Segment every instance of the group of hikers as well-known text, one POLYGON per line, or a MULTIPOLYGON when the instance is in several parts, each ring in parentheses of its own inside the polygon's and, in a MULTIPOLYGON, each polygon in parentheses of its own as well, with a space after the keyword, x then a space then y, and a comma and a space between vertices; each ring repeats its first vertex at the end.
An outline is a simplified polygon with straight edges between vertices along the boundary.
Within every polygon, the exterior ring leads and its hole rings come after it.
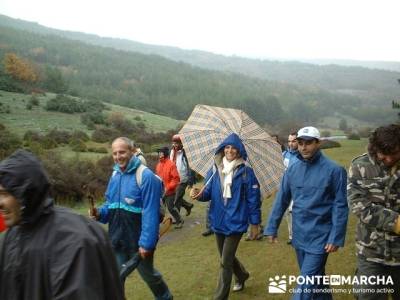
MULTIPOLYGON (((251 274, 235 255, 244 234, 248 233, 248 240, 258 239, 260 235, 262 202, 259 181, 247 159, 246 148, 239 135, 231 132, 215 150, 214 164, 207 173, 202 187, 193 187, 194 179, 179 135, 173 136, 172 151, 167 147, 158 149, 159 161, 154 172, 145 166, 146 161, 130 139, 120 136, 111 143, 112 155, 115 163, 105 194, 104 205, 90 208, 88 218, 56 206, 49 195, 50 185, 46 172, 37 158, 26 150, 19 150, 0 162, 0 211, 8 229, 0 238, 0 299, 124 299, 124 282, 127 265, 137 257, 136 268, 156 299, 173 299, 172 293, 162 275, 154 266, 154 254, 159 237, 162 204, 166 204, 178 231, 185 223, 179 211, 183 206, 189 216, 194 204, 183 199, 187 187, 191 187, 189 194, 192 200, 208 201, 206 234, 214 233, 220 258, 218 281, 213 299, 228 299, 233 281, 232 292, 241 292, 251 274), (98 222, 108 224, 108 236, 101 227, 98 222)), ((328 255, 344 245, 349 208, 358 219, 356 232, 357 266, 356 276, 390 276, 392 280, 391 292, 377 294, 373 291, 381 285, 371 285, 370 281, 360 281, 355 298, 360 299, 400 299, 400 125, 392 124, 375 129, 369 139, 368 152, 354 159, 347 174, 345 169, 325 156, 321 150, 321 137, 318 128, 308 126, 291 133, 288 138, 288 148, 283 154, 282 160, 286 168, 263 232, 269 242, 276 243, 280 224, 285 213, 289 216, 289 242, 294 248, 301 276, 324 276, 328 255)), ((292 299, 333 299, 324 281, 315 283, 307 281, 297 287, 292 299)))

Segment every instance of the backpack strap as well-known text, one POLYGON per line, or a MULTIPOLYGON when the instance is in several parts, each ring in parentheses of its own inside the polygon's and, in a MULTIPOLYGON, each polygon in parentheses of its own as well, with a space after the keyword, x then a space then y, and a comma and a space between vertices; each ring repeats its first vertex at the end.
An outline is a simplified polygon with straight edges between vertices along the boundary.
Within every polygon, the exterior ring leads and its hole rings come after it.
POLYGON ((143 165, 145 164, 140 164, 136 171, 135 176, 136 174, 136 181, 139 188, 141 188, 142 184, 143 173, 146 168, 147 170, 147 166, 143 165))

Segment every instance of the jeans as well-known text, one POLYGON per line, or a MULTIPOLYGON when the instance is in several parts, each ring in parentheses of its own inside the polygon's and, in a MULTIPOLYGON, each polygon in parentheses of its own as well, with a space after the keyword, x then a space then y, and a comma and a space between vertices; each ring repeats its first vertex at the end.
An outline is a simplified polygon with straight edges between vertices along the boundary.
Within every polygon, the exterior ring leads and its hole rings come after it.
POLYGON ((216 233, 216 240, 219 253, 221 258, 220 265, 220 269, 218 283, 217 288, 215 292, 214 299, 217 300, 223 300, 228 299, 231 284, 232 280, 232 275, 234 275, 237 282, 242 282, 248 278, 249 274, 244 267, 240 262, 235 255, 241 238, 243 234, 239 234, 227 236, 225 235, 216 233))
MULTIPOLYGON (((295 249, 300 270, 300 275, 304 277, 308 276, 311 277, 317 275, 325 276, 325 265, 328 257, 328 253, 318 254, 309 253, 299 249, 295 249)), ((313 289, 320 289, 329 288, 329 286, 321 284, 313 284, 315 285, 305 283, 297 286, 295 290, 301 290, 301 293, 297 293, 293 295, 292 300, 331 300, 333 296, 329 293, 319 293, 313 292, 313 289), (304 292, 306 288, 312 291, 310 292, 304 292)), ((317 281, 316 277, 313 278, 317 281)))
POLYGON ((386 279, 389 275, 392 278, 394 285, 374 284, 375 285, 363 284, 362 285, 361 280, 359 285, 356 284, 353 286, 356 298, 360 300, 384 300, 389 299, 389 293, 385 292, 376 293, 375 291, 378 289, 384 290, 385 289, 392 289, 395 291, 391 295, 393 299, 400 299, 400 266, 389 266, 374 262, 367 261, 364 257, 357 257, 357 267, 356 276, 360 277, 361 276, 375 276, 379 275, 380 277, 385 276, 386 279))
MULTIPOLYGON (((154 268, 153 261, 153 256, 141 260, 137 267, 138 272, 153 293, 155 299, 160 300, 167 300, 174 299, 168 287, 164 281, 161 274, 154 268)), ((122 264, 132 258, 135 254, 135 252, 128 252, 120 250, 114 249, 115 254, 119 270, 121 270, 122 264)))

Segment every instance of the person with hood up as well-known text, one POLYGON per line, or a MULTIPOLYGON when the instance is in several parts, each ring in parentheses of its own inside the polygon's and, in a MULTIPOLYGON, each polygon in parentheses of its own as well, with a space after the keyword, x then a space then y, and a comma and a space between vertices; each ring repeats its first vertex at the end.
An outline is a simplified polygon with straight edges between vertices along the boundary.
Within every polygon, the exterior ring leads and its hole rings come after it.
POLYGON ((169 299, 173 298, 162 276, 154 267, 154 254, 158 240, 160 213, 160 198, 162 191, 162 182, 147 166, 142 173, 140 185, 136 173, 142 163, 140 159, 134 155, 134 143, 128 137, 119 137, 112 142, 112 154, 115 164, 105 195, 106 201, 102 206, 89 212, 91 216, 100 222, 109 225, 109 234, 120 271, 138 252, 141 259, 137 267, 138 272, 150 289, 156 299, 169 299))
POLYGON ((329 254, 337 251, 339 247, 343 247, 344 243, 348 216, 348 208, 346 194, 347 175, 345 169, 323 155, 320 149, 320 134, 317 128, 309 126, 299 129, 297 136, 299 154, 295 162, 288 167, 283 176, 280 187, 272 208, 267 225, 263 234, 267 236, 270 243, 276 243, 278 230, 283 215, 293 199, 292 213, 293 227, 292 245, 295 249, 301 276, 309 279, 303 284, 298 285, 295 291, 301 291, 293 294, 293 299, 332 299, 329 288, 322 279, 325 274, 325 265, 329 254), (329 292, 317 292, 325 290, 329 292))
POLYGON ((233 274, 235 278, 234 293, 243 290, 246 281, 249 277, 249 273, 235 255, 242 236, 250 225, 252 235, 257 236, 261 219, 261 201, 260 186, 252 168, 246 165, 247 153, 241 140, 237 134, 232 133, 218 146, 215 152, 215 162, 213 167, 209 170, 205 179, 206 185, 200 190, 194 187, 191 191, 191 197, 200 201, 210 201, 210 216, 211 228, 215 234, 217 245, 221 260, 218 284, 215 292, 214 299, 228 299, 233 274))
POLYGON ((23 150, 19 150, 0 163, 0 212, 3 216, 8 229, 5 234, 4 239, 0 244, 0 299, 14 300, 77 299, 124 299, 116 263, 106 232, 95 222, 85 217, 74 213, 64 208, 54 206, 54 202, 49 196, 50 183, 47 176, 38 159, 28 152, 23 150))

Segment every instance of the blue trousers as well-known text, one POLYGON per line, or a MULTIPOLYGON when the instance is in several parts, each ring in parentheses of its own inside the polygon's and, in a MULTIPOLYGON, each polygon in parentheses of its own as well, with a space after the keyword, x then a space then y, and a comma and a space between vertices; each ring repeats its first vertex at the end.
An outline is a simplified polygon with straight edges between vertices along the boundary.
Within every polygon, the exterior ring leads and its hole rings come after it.
MULTIPOLYGON (((306 276, 311 277, 317 275, 325 276, 325 265, 328 257, 328 253, 320 254, 315 254, 309 253, 299 249, 295 249, 296 251, 297 259, 300 270, 300 275, 306 278, 306 276)), ((313 289, 320 289, 329 288, 329 285, 323 285, 321 280, 321 285, 313 284, 315 285, 305 283, 297 286, 296 289, 303 291, 303 292, 294 294, 292 298, 294 300, 331 300, 333 296, 329 293, 313 293, 313 289), (311 292, 310 293, 304 292, 308 288, 311 292)))
MULTIPOLYGON (((142 259, 137 267, 138 272, 142 278, 146 283, 152 292, 155 299, 160 300, 169 300, 174 299, 160 273, 154 268, 153 261, 153 257, 149 257, 145 259, 142 259)), ((122 264, 127 261, 134 256, 135 252, 129 253, 125 251, 119 250, 114 249, 114 251, 119 269, 121 269, 122 264)))

